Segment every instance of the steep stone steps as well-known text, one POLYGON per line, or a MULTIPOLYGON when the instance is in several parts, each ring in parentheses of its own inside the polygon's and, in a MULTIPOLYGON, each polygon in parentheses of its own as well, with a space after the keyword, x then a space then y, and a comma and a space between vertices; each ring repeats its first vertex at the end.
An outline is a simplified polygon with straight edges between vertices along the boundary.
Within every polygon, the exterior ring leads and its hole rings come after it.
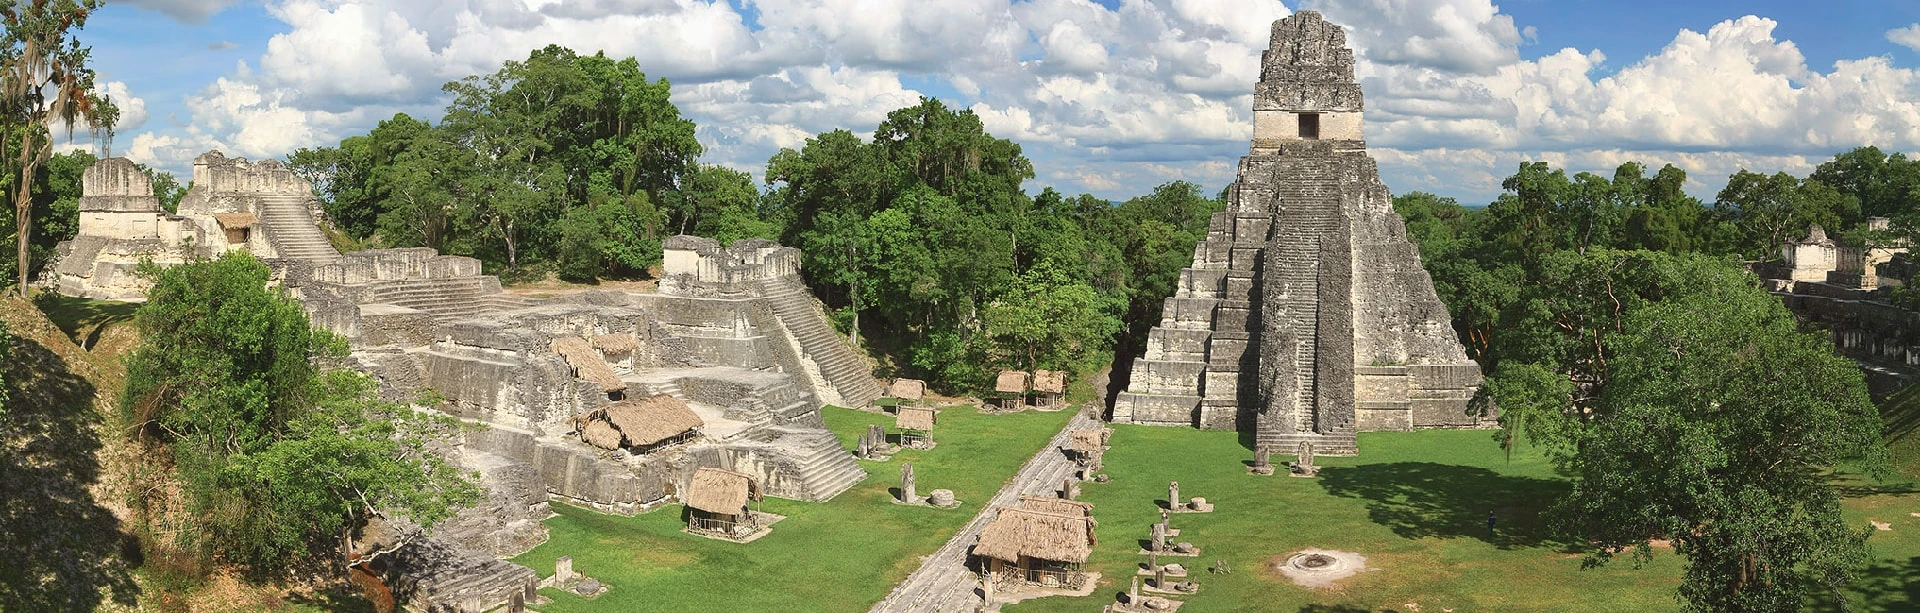
POLYGON ((782 279, 761 281, 759 288, 780 322, 799 344, 804 356, 811 359, 820 370, 823 378, 841 397, 843 402, 854 407, 865 406, 882 395, 883 390, 873 378, 868 363, 829 326, 825 317, 797 281, 782 279))
POLYGON ((327 240, 307 209, 310 196, 282 194, 263 194, 256 196, 259 217, 264 223, 270 240, 280 258, 316 261, 336 261, 342 256, 327 240))
POLYGON ((782 426, 768 428, 782 439, 780 443, 797 447, 799 452, 806 455, 798 457, 798 477, 806 491, 807 500, 827 501, 868 477, 867 472, 859 466, 851 453, 843 447, 832 433, 815 429, 799 429, 782 426))

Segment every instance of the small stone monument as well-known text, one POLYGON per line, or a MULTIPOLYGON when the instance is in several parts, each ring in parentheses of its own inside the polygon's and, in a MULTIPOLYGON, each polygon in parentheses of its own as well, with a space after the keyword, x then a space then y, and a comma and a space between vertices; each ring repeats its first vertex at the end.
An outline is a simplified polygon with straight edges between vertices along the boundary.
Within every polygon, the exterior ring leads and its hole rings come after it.
POLYGON ((553 580, 556 586, 563 585, 574 580, 577 577, 574 572, 572 566, 572 560, 571 556, 561 556, 556 558, 555 567, 555 571, 553 580))
POLYGON ((1311 442, 1304 441, 1298 446, 1297 460, 1291 467, 1290 476, 1301 477, 1316 477, 1319 468, 1313 464, 1313 447, 1311 442))
POLYGON ((1271 475, 1274 471, 1270 459, 1270 451, 1263 446, 1255 450, 1254 463, 1250 470, 1251 474, 1262 475, 1271 475))
POLYGON ((915 491, 915 475, 911 464, 903 464, 901 471, 901 502, 909 504, 916 504, 920 502, 915 491))
POLYGON ((592 596, 602 591, 602 586, 599 581, 591 578, 584 578, 575 586, 574 591, 579 594, 585 596, 592 596))
POLYGON ((1148 570, 1158 572, 1161 568, 1159 561, 1158 551, 1149 551, 1148 570))
POLYGON ((1160 590, 1165 590, 1168 588, 1166 578, 1166 568, 1155 565, 1154 574, 1153 587, 1160 590))
POLYGON ((1208 502, 1205 497, 1194 497, 1187 505, 1187 510, 1190 512, 1203 513, 1213 511, 1213 505, 1208 502))
POLYGON ((1077 480, 1071 478, 1063 479, 1063 485, 1060 491, 1061 498, 1068 500, 1073 500, 1077 498, 1079 491, 1077 480))
POLYGON ((1168 503, 1168 507, 1171 508, 1178 505, 1181 499, 1179 492, 1179 485, 1177 481, 1171 481, 1169 485, 1168 503))
POLYGON ((864 432, 858 437, 857 456, 862 459, 871 459, 872 455, 871 451, 872 447, 871 440, 868 432, 864 432))
POLYGON ((948 489, 936 489, 931 492, 929 502, 934 506, 944 508, 950 508, 959 505, 952 490, 948 489))
POLYGON ((1140 593, 1139 576, 1134 576, 1132 580, 1127 599, 1129 605, 1137 604, 1140 600, 1139 591, 1140 593))
POLYGON ((1150 542, 1149 551, 1161 551, 1165 549, 1166 533, 1166 524, 1162 523, 1155 523, 1150 530, 1150 542))

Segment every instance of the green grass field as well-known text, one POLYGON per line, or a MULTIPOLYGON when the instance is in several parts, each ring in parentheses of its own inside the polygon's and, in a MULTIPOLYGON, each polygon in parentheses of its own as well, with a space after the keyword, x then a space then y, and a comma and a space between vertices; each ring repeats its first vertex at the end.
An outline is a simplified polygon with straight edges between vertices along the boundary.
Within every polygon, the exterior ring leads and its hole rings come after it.
MULTIPOLYGON (((1130 574, 1146 559, 1138 554, 1170 480, 1180 480, 1182 496, 1204 496, 1217 505, 1215 513, 1173 515, 1173 526, 1184 531, 1178 539, 1202 547, 1202 556, 1188 559, 1202 588, 1182 611, 1361 612, 1372 611, 1462 611, 1678 611, 1675 593, 1683 561, 1670 550, 1656 549, 1653 561, 1636 570, 1630 559, 1582 571, 1580 554, 1549 537, 1539 513, 1566 487, 1536 450, 1520 450, 1509 460, 1484 431, 1450 431, 1360 434, 1361 457, 1321 459, 1325 468, 1318 479, 1246 476, 1242 462, 1252 458, 1233 433, 1117 426, 1106 462, 1113 483, 1085 485, 1082 499, 1094 503, 1099 543, 1089 566, 1105 575, 1095 596, 1081 599, 1047 598, 1006 607, 1009 613, 1088 611, 1127 589, 1130 574), (1357 552, 1374 568, 1324 590, 1299 587, 1269 569, 1291 553, 1310 547, 1357 552), (1216 576, 1203 570, 1217 560, 1227 560, 1235 572, 1216 576), (1499 518, 1493 535, 1486 531, 1489 510, 1499 518)), ((1913 483, 1871 483, 1845 480, 1847 517, 1864 528, 1868 519, 1893 522, 1893 532, 1876 532, 1871 540, 1878 560, 1851 596, 1861 611, 1911 611, 1920 603, 1920 520, 1906 515, 1920 510, 1920 492, 1913 483)))
MULTIPOLYGON (((573 555, 575 570, 613 586, 593 601, 551 589, 542 592, 555 602, 538 608, 553 613, 576 611, 866 611, 972 517, 986 500, 1070 418, 1070 412, 980 415, 969 406, 942 410, 935 450, 902 452, 886 462, 860 462, 871 476, 826 504, 767 499, 762 510, 787 516, 768 535, 744 545, 683 534, 682 506, 672 505, 633 517, 612 516, 556 504, 557 517, 549 520, 550 541, 513 560, 549 576, 556 556, 573 555), (959 509, 946 510, 890 504, 902 462, 914 464, 919 492, 952 488, 963 504, 959 509)), ((893 416, 829 407, 822 410, 827 422, 849 448, 870 422, 892 426, 893 416)))
MULTIPOLYGON (((1319 479, 1247 476, 1243 464, 1251 457, 1234 433, 1118 425, 1105 464, 1113 482, 1085 484, 1082 499, 1095 503, 1099 544, 1089 566, 1105 576, 1093 597, 1039 599, 1005 607, 1009 613, 1094 611, 1128 586, 1128 575, 1146 559, 1137 554, 1171 479, 1181 481, 1183 496, 1204 496, 1217 505, 1215 513, 1174 515, 1173 525, 1203 550, 1201 557, 1185 559, 1202 588, 1185 610, 1362 613, 1370 611, 1497 611, 1674 611, 1682 560, 1670 550, 1656 549, 1653 561, 1637 569, 1630 559, 1583 571, 1580 552, 1550 537, 1539 513, 1567 487, 1537 451, 1524 448, 1508 458, 1483 430, 1361 434, 1361 458, 1325 458, 1319 479), (1290 554, 1308 546, 1358 552, 1372 569, 1325 589, 1300 588, 1269 569, 1290 554), (1235 572, 1218 576, 1204 571, 1217 560, 1226 560, 1235 572), (1489 509, 1499 517, 1492 536, 1484 523, 1489 509)), ((765 510, 790 516, 764 538, 744 546, 685 535, 678 505, 628 519, 558 505, 550 542, 514 560, 550 574, 553 557, 572 554, 577 570, 614 585, 612 590, 592 601, 548 589, 544 611, 865 611, 953 533, 1067 417, 1066 413, 983 416, 963 407, 942 412, 938 449, 904 453, 885 463, 861 462, 873 476, 826 505, 768 499, 765 510), (889 504, 901 462, 914 462, 922 491, 947 486, 968 504, 951 512, 889 504)), ((1920 482, 1875 483, 1849 477, 1841 480, 1848 519, 1863 527, 1869 519, 1894 523, 1894 531, 1873 533, 1876 561, 1849 596, 1858 611, 1910 611, 1920 607, 1920 518, 1920 482)), ((888 423, 890 417, 829 407, 826 420, 848 445, 868 423, 888 423)))

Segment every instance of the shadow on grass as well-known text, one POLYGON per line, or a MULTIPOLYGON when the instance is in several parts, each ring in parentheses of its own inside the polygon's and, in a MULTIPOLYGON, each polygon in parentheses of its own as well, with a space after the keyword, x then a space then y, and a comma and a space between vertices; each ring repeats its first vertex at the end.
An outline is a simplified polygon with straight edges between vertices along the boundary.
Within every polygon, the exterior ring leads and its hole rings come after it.
MULTIPOLYGON (((1851 590, 1860 597, 1851 611, 1890 612, 1920 610, 1920 556, 1915 556, 1905 561, 1878 560, 1863 570, 1850 586, 1851 590)), ((1811 610, 1823 613, 1844 611, 1840 605, 1829 598, 1821 598, 1814 603, 1811 610)))
POLYGON ((1318 481, 1331 495, 1364 500, 1372 522, 1388 527, 1402 537, 1476 538, 1504 549, 1556 545, 1540 516, 1543 509, 1570 488, 1564 481, 1505 475, 1483 468, 1422 462, 1402 462, 1351 467, 1324 467, 1318 481), (1486 521, 1491 511, 1498 521, 1490 532, 1486 521))
POLYGON ((1835 491, 1843 497, 1850 498, 1883 495, 1900 495, 1920 493, 1920 483, 1908 482, 1891 482, 1885 483, 1855 482, 1853 483, 1837 483, 1833 485, 1835 491))
POLYGON ((346 588, 335 587, 309 594, 294 594, 287 597, 288 602, 306 607, 332 613, 375 613, 379 610, 372 602, 346 588))
POLYGON ((123 321, 130 321, 139 305, 135 303, 79 298, 48 292, 36 294, 32 301, 59 328, 72 340, 84 349, 91 349, 105 329, 111 324, 123 321))
POLYGON ((138 590, 129 571, 125 537, 116 518, 96 502, 87 488, 101 476, 95 453, 101 446, 95 430, 99 418, 92 404, 96 389, 89 381, 67 370, 55 353, 31 339, 12 338, 10 359, 0 366, 6 381, 5 417, 0 418, 0 611, 82 611, 95 609, 108 599, 122 604, 133 605, 138 590))

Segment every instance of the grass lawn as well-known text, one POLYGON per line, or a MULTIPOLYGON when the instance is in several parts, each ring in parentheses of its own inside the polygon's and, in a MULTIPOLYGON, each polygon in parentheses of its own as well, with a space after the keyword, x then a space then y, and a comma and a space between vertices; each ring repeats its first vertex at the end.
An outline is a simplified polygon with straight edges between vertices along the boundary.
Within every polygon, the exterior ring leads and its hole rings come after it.
MULTIPOLYGON (((1092 611, 1128 588, 1129 576, 1146 557, 1136 554, 1158 516, 1156 501, 1165 500, 1168 480, 1179 480, 1182 496, 1201 496, 1218 505, 1214 513, 1173 515, 1172 526, 1184 530, 1179 539, 1203 548, 1200 558, 1161 558, 1188 563, 1201 588, 1184 611, 1252 611, 1346 613, 1411 610, 1410 602, 1423 611, 1678 611, 1675 593, 1683 562, 1672 550, 1656 549, 1653 560, 1638 570, 1626 559, 1598 569, 1581 570, 1581 555, 1548 537, 1539 513, 1567 487, 1537 452, 1523 449, 1509 460, 1481 430, 1360 434, 1361 457, 1320 459, 1325 468, 1318 479, 1248 476, 1241 463, 1252 458, 1233 433, 1117 425, 1106 463, 1112 483, 1085 485, 1082 499, 1094 503, 1099 543, 1089 566, 1105 575, 1095 596, 1080 599, 1046 598, 1005 607, 1009 613, 1092 611), (1310 547, 1350 551, 1363 555, 1372 569, 1321 590, 1299 587, 1269 569, 1291 553, 1310 547), (1222 558, 1232 565, 1233 574, 1213 575, 1204 569, 1222 558), (1490 509, 1499 519, 1490 537, 1485 520, 1490 509)), ((1878 560, 1852 594, 1859 611, 1908 611, 1920 606, 1920 521, 1906 514, 1920 511, 1920 489, 1909 483, 1877 484, 1847 481, 1847 518, 1864 528, 1868 518, 1894 523, 1894 532, 1876 532, 1871 540, 1878 560)))
MULTIPOLYGON (((767 536, 743 545, 682 534, 682 506, 672 505, 633 517, 612 516, 555 503, 558 516, 548 520, 550 541, 513 560, 549 576, 556 556, 573 555, 575 570, 613 586, 594 601, 551 589, 541 591, 555 602, 538 608, 551 613, 574 611, 866 611, 972 517, 995 491, 1071 417, 1071 411, 984 416, 964 406, 942 410, 934 450, 901 452, 885 463, 860 461, 871 476, 826 504, 767 499, 762 510, 787 516, 767 536), (914 464, 919 492, 951 488, 963 504, 959 509, 946 510, 890 504, 902 462, 914 464)), ((821 410, 829 426, 849 448, 870 422, 892 427, 893 416, 829 407, 821 410)))

